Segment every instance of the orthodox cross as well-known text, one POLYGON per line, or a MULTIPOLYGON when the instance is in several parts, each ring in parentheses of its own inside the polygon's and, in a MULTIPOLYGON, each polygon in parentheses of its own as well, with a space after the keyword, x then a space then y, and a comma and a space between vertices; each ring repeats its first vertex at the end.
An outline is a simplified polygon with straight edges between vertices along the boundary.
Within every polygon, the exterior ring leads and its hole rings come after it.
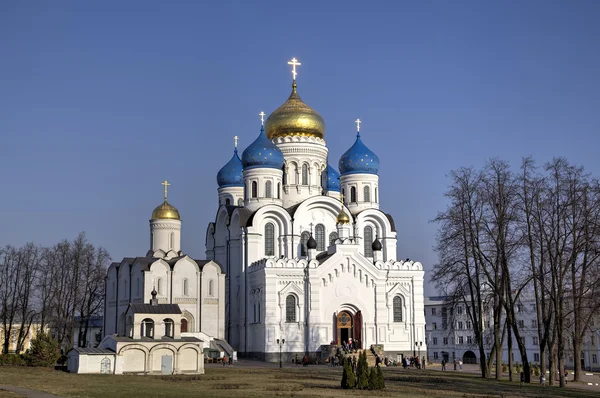
POLYGON ((293 79, 295 82, 297 73, 296 70, 296 66, 300 66, 301 64, 294 58, 290 61, 287 62, 289 63, 287 64, 292 65, 292 69, 293 79))
POLYGON ((357 130, 359 133, 360 129, 360 125, 361 121, 362 120, 358 119, 354 122, 357 124, 357 130))
POLYGON ((164 187, 164 200, 167 201, 168 186, 172 185, 166 180, 161 183, 164 187))
POLYGON ((344 201, 344 194, 342 194, 344 193, 340 194, 340 200, 343 205, 344 201))
POLYGON ((264 125, 264 116, 267 115, 263 112, 265 111, 261 111, 259 114, 260 117, 261 115, 261 125, 265 126, 264 125))
POLYGON ((234 141, 234 145, 235 149, 237 149, 238 143, 238 136, 235 136, 233 137, 234 141))
POLYGON ((311 236, 312 236, 313 230, 313 223, 311 223, 309 224, 311 232, 311 236))

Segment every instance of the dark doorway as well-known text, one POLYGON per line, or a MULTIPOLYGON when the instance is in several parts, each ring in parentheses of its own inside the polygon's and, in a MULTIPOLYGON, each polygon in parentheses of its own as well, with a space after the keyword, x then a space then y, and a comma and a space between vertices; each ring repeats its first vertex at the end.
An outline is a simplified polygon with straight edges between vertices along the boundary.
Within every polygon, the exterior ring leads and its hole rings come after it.
POLYGON ((346 311, 342 311, 338 314, 336 322, 338 342, 337 343, 339 346, 345 342, 347 343, 352 336, 353 330, 352 331, 353 323, 353 318, 351 314, 346 311))
POLYGON ((472 351, 466 351, 463 356, 463 363, 466 364, 477 364, 477 358, 474 352, 472 351))

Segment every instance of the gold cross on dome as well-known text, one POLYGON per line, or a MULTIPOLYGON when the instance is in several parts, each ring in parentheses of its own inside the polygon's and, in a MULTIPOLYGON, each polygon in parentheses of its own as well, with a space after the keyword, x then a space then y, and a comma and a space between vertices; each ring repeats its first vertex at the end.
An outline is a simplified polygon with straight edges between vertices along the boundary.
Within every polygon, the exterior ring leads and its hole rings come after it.
POLYGON ((166 180, 161 183, 164 187, 164 200, 167 201, 168 186, 172 185, 166 180))
POLYGON ((361 121, 362 120, 358 119, 354 122, 357 124, 357 130, 359 133, 360 129, 360 125, 361 121))
POLYGON ((300 66, 301 64, 294 58, 290 61, 287 62, 289 63, 287 64, 292 65, 292 69, 293 79, 295 82, 297 73, 296 70, 296 66, 300 66))
POLYGON ((264 125, 264 116, 267 115, 263 112, 265 111, 261 111, 259 114, 260 117, 261 115, 261 125, 265 126, 264 125))
POLYGON ((235 136, 233 137, 234 141, 234 145, 235 149, 237 149, 238 143, 238 136, 235 136))

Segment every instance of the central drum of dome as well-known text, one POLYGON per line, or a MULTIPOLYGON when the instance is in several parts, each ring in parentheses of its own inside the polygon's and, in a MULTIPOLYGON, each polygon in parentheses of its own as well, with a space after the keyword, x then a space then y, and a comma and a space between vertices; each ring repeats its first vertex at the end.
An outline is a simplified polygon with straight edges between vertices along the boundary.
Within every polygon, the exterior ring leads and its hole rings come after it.
POLYGON ((272 140, 277 137, 290 136, 311 136, 323 139, 325 132, 325 124, 323 118, 313 109, 304 103, 299 96, 296 89, 296 85, 294 82, 292 93, 286 102, 269 115, 265 123, 265 131, 268 138, 272 140))

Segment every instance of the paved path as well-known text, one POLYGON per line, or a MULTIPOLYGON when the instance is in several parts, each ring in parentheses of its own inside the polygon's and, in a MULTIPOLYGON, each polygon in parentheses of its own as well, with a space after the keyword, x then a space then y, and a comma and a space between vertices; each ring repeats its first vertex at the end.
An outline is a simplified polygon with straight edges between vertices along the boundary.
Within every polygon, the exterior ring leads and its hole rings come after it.
POLYGON ((61 398, 58 396, 54 395, 40 391, 19 387, 0 385, 0 390, 4 390, 14 392, 23 396, 31 398, 61 398))

